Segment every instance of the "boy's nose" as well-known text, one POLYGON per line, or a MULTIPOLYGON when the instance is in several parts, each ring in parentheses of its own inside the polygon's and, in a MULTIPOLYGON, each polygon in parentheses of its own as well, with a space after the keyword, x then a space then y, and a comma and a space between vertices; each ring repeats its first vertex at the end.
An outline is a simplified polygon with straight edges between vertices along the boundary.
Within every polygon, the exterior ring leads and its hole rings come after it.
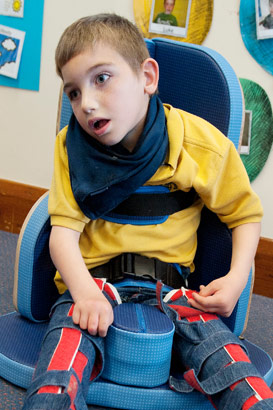
POLYGON ((90 93, 82 93, 81 104, 82 110, 85 112, 89 113, 94 110, 98 108, 98 104, 94 94, 93 96, 93 93, 88 92, 90 93))

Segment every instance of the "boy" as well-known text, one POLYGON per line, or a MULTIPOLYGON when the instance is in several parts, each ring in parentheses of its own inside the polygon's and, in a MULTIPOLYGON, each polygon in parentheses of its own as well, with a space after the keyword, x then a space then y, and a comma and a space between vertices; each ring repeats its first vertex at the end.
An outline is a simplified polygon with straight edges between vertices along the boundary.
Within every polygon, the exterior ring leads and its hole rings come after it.
POLYGON ((162 24, 174 26, 178 26, 177 20, 175 16, 172 13, 175 4, 175 0, 164 0, 164 7, 165 11, 157 15, 153 23, 162 24))
MULTIPOLYGON (((219 131, 203 120, 167 105, 163 106, 156 94, 159 74, 157 62, 150 57, 142 37, 134 25, 123 18, 115 15, 102 14, 81 19, 67 28, 61 38, 56 51, 56 68, 64 83, 64 89, 71 102, 73 113, 68 127, 60 132, 56 141, 54 176, 50 193, 49 209, 52 227, 50 242, 51 255, 57 270, 56 283, 62 296, 56 303, 24 409, 86 409, 85 400, 89 382, 99 375, 98 359, 103 357, 103 341, 113 320, 113 309, 108 297, 109 289, 118 298, 115 289, 107 284, 101 292, 94 277, 101 267, 106 275, 108 263, 121 255, 133 253, 160 260, 163 266, 175 263, 185 272, 193 269, 193 260, 196 247, 196 234, 203 202, 212 209, 233 229, 233 251, 230 273, 203 288, 188 301, 191 306, 204 311, 230 315, 245 285, 258 243, 262 210, 259 200, 250 187, 247 176, 234 147, 219 131), (149 186, 162 185, 176 187, 176 191, 195 189, 199 197, 194 196, 191 205, 174 213, 163 223, 156 225, 121 224, 108 218, 108 214, 144 184, 149 186)), ((227 388, 213 398, 221 409, 221 400, 231 389, 227 388)), ((273 396, 262 380, 264 399, 273 396)), ((161 308, 173 317, 167 302, 161 308)), ((173 273, 173 277, 167 285, 173 285, 177 279, 173 273)), ((254 400, 266 407, 265 401, 254 400)), ((183 332, 182 325, 177 323, 178 328, 183 332)), ((249 399, 249 390, 244 402, 249 399)), ((176 293, 171 296, 180 299, 176 293)))

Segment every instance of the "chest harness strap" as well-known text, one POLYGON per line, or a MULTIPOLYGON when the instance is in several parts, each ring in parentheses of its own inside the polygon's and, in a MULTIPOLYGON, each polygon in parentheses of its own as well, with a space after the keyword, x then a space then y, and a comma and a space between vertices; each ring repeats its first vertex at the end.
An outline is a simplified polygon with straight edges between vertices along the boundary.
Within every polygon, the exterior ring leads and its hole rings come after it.
POLYGON ((191 206, 195 202, 198 197, 196 192, 193 188, 187 192, 179 190, 172 192, 170 192, 168 188, 163 186, 142 186, 133 194, 110 212, 100 218, 108 221, 122 224, 145 225, 160 224, 166 221, 170 215, 185 209, 191 206))

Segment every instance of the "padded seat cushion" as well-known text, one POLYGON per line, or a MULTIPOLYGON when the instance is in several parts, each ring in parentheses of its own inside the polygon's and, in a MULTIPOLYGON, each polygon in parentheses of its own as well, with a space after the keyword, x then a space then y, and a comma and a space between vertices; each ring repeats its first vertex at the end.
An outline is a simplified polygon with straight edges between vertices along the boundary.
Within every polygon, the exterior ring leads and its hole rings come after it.
POLYGON ((105 367, 102 376, 103 378, 119 384, 140 386, 145 387, 154 387, 166 383, 169 377, 174 326, 171 320, 164 314, 154 307, 142 304, 125 303, 117 306, 114 310, 114 321, 108 331, 106 342, 106 348, 105 367))

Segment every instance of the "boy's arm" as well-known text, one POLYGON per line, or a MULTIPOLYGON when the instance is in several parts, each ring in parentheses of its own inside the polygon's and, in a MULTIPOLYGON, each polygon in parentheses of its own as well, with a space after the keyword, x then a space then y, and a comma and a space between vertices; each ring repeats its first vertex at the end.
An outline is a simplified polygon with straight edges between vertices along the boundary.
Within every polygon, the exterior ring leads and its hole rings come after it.
POLYGON ((50 251, 51 257, 54 263, 70 292, 75 304, 72 317, 75 324, 79 324, 82 329, 87 329, 89 333, 93 335, 98 334, 103 337, 106 335, 108 328, 113 321, 113 312, 112 307, 99 288, 93 279, 86 266, 82 257, 79 246, 79 241, 80 233, 71 229, 59 226, 53 226, 50 237, 50 251))
POLYGON ((260 235, 260 223, 247 223, 233 228, 232 233, 232 259, 229 273, 224 277, 214 280, 206 286, 201 285, 199 294, 195 293, 193 294, 193 298, 188 301, 192 306, 207 312, 213 312, 226 317, 230 316, 242 292, 246 285, 251 267, 255 256, 260 235))

